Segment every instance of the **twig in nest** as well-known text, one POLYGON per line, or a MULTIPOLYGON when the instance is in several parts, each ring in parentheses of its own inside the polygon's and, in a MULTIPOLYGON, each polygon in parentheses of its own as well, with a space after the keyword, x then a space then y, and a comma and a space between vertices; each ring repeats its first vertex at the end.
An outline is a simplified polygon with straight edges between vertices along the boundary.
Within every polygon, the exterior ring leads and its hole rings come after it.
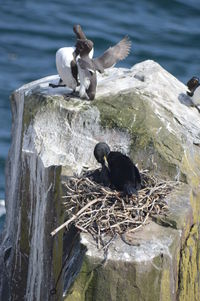
POLYGON ((78 218, 79 214, 80 216, 82 212, 83 213, 87 208, 91 206, 97 202, 98 202, 98 199, 96 199, 90 202, 78 211, 75 215, 60 226, 53 231, 51 233, 52 237, 53 236, 59 231, 65 227, 66 227, 73 221, 78 218))

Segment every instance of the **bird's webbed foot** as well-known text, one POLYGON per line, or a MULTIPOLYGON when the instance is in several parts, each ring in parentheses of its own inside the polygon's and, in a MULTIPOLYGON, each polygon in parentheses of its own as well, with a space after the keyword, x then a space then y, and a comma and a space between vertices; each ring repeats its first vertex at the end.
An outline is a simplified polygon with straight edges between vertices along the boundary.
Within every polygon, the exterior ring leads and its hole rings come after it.
POLYGON ((70 95, 75 97, 79 97, 79 92, 75 90, 73 90, 70 94, 70 95))
POLYGON ((66 87, 65 83, 64 85, 62 80, 60 77, 58 84, 49 83, 49 86, 53 88, 64 87, 66 87))

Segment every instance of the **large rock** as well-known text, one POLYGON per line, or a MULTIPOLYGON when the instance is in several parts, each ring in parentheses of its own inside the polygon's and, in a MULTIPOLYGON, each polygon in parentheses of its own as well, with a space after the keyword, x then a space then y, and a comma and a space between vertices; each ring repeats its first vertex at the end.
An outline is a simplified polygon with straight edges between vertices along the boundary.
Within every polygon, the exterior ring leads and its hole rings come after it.
POLYGON ((58 80, 56 76, 48 77, 26 85, 13 93, 11 103, 13 116, 12 135, 12 143, 7 164, 6 177, 6 205, 7 213, 5 229, 1 238, 1 257, 0 261, 1 277, 0 295, 2 300, 56 300, 62 300, 63 291, 67 301, 147 300, 199 300, 200 283, 199 270, 200 263, 199 226, 200 207, 199 203, 200 193, 199 181, 200 177, 200 116, 196 108, 190 106, 190 100, 186 95, 186 87, 156 63, 152 61, 145 61, 129 69, 110 69, 99 79, 96 100, 92 102, 67 97, 65 88, 53 89, 48 87, 48 83, 58 80), (80 237, 73 228, 63 237, 63 231, 52 238, 49 233, 63 221, 62 195, 65 191, 62 185, 66 178, 74 173, 80 173, 84 166, 97 167, 92 151, 97 141, 105 141, 113 148, 129 154, 140 168, 147 168, 159 177, 179 180, 183 183, 168 197, 170 211, 168 217, 164 220, 157 218, 132 235, 125 235, 112 243, 107 254, 107 261, 103 265, 104 253, 98 250, 92 238, 85 234, 80 237), (65 271, 57 282, 63 262, 65 263, 65 271), (49 291, 56 286, 57 290, 55 296, 49 291))

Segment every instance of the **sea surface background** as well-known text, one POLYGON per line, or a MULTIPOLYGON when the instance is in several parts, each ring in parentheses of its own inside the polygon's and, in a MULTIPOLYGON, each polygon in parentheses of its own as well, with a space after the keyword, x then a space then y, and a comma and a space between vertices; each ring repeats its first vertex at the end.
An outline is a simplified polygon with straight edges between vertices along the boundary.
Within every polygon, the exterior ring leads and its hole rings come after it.
POLYGON ((132 51, 128 58, 117 66, 130 67, 137 63, 147 59, 155 60, 185 84, 193 75, 200 76, 200 0, 159 0, 155 1, 147 0, 134 1, 128 0, 119 1, 115 0, 56 0, 52 1, 38 0, 0 0, 0 228, 2 228, 5 218, 5 209, 4 205, 5 193, 5 164, 11 140, 11 114, 9 98, 12 91, 29 82, 48 75, 56 74, 55 59, 55 53, 58 48, 65 46, 72 46, 75 42, 75 37, 72 29, 74 24, 81 24, 88 38, 94 41, 95 49, 95 56, 99 55, 110 46, 119 41, 123 36, 128 34, 132 42, 132 51))

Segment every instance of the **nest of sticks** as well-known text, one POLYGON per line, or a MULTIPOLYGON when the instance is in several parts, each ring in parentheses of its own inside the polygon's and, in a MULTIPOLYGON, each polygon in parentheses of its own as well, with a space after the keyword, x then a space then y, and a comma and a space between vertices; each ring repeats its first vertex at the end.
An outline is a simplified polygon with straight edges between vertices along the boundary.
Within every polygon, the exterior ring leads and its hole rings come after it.
POLYGON ((117 234, 121 234, 125 232, 133 232, 140 228, 147 222, 148 218, 157 215, 167 215, 168 207, 165 198, 177 183, 178 182, 161 180, 149 174, 147 170, 143 171, 141 171, 142 185, 142 189, 138 191, 138 195, 133 195, 130 197, 124 196, 122 193, 103 186, 97 183, 87 174, 80 177, 71 177, 65 185, 67 193, 64 197, 64 204, 66 212, 66 222, 58 228, 52 232, 54 234, 64 227, 67 227, 72 224, 81 231, 89 233, 93 236, 97 243, 97 246, 105 248, 108 244, 106 237, 114 238, 117 234))

